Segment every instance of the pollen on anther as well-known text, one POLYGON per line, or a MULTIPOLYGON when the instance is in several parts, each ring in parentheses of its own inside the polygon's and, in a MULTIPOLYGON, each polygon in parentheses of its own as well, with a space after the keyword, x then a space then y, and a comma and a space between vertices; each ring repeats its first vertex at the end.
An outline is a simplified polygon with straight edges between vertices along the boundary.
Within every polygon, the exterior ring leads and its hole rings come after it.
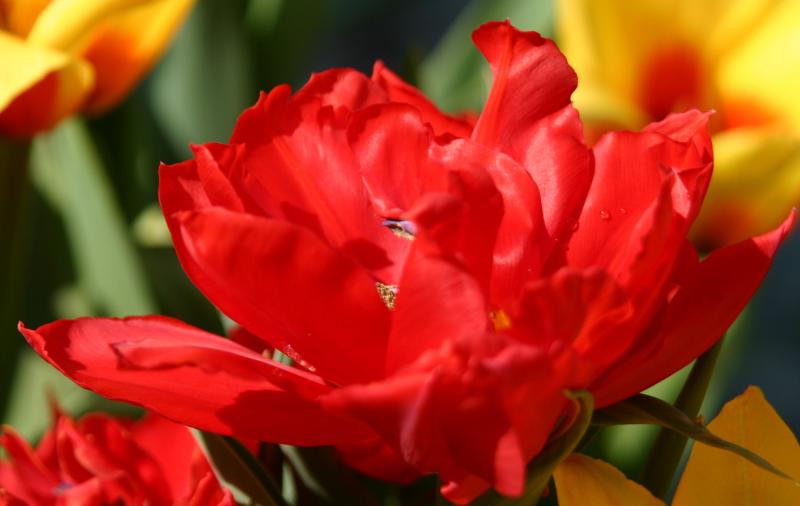
POLYGON ((414 240, 416 232, 416 228, 412 222, 405 220, 386 219, 382 222, 384 226, 397 236, 407 240, 414 240))
POLYGON ((379 295, 389 310, 393 310, 395 305, 395 301, 397 294, 397 286, 393 285, 387 285, 380 282, 376 282, 376 288, 379 295))
POLYGON ((501 309, 490 311, 489 316, 496 331, 502 331, 511 328, 511 320, 507 313, 501 309))

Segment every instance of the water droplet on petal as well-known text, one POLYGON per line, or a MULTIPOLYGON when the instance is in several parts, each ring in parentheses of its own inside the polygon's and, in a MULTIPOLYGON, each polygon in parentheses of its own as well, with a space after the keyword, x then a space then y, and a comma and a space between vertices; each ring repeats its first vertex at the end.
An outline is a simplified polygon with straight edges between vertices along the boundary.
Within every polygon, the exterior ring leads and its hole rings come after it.
POLYGON ((282 351, 285 355, 291 359, 297 365, 311 372, 315 372, 316 368, 304 360, 296 350, 290 345, 286 345, 282 351))
POLYGON ((577 221, 573 221, 571 225, 571 229, 573 232, 578 230, 579 226, 579 222, 576 220, 577 221))
POLYGON ((611 219, 611 217, 610 213, 606 210, 601 210, 599 214, 601 219, 607 221, 611 219))
POLYGON ((618 210, 619 214, 623 215, 627 214, 627 210, 623 207, 620 207, 618 210))

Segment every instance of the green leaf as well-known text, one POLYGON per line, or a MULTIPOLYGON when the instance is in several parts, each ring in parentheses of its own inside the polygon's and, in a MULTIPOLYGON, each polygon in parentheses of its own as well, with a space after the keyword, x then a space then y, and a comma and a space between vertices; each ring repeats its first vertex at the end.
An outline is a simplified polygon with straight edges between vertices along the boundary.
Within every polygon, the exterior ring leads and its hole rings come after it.
POLYGON ((63 122, 54 132, 36 138, 33 145, 31 164, 33 181, 37 189, 42 192, 64 221, 78 275, 78 286, 100 312, 115 315, 148 314, 157 312, 146 279, 141 261, 129 235, 127 225, 122 215, 100 158, 83 122, 77 118, 63 122))
POLYGON ((31 230, 29 225, 28 200, 30 185, 28 179, 28 163, 30 147, 28 142, 9 139, 0 136, 0 245, 0 315, 0 416, 4 413, 16 364, 16 358, 23 341, 15 328, 23 308, 24 290, 26 283, 26 271, 31 230))
POLYGON ((553 0, 473 0, 462 12, 435 48, 424 61, 419 70, 419 85, 426 94, 444 110, 452 112, 467 110, 479 111, 483 105, 489 89, 490 77, 488 66, 482 56, 472 43, 471 32, 486 21, 509 19, 519 29, 538 31, 547 37, 552 33, 553 19, 553 0))
POLYGON ((282 499, 280 492, 259 461, 239 442, 234 438, 191 429, 194 436, 203 449, 220 483, 231 491, 237 503, 256 506, 286 506, 286 502, 282 499))
POLYGON ((258 90, 253 77, 254 60, 245 33, 246 4, 239 1, 200 1, 193 10, 168 53, 151 77, 149 85, 153 111, 173 149, 183 157, 190 156, 189 143, 223 142, 228 139, 239 114, 258 99, 258 90))
POLYGON ((528 466, 528 476, 525 491, 522 497, 514 499, 502 497, 494 492, 490 492, 481 497, 473 504, 477 506, 531 506, 536 504, 540 498, 558 464, 573 452, 590 426, 594 403, 592 395, 587 391, 582 390, 564 393, 575 403, 574 419, 569 427, 547 445, 531 462, 528 466))
MULTIPOLYGON (((679 433, 662 427, 660 432, 650 452, 642 478, 642 484, 656 497, 665 499, 687 443, 687 438, 679 433)), ((724 341, 720 339, 715 345, 696 360, 686 381, 677 399, 673 404, 675 408, 679 410, 691 418, 698 416, 710 384, 711 380, 724 341)))
POLYGON ((713 434, 702 424, 691 419, 678 409, 668 403, 657 398, 643 394, 639 394, 624 401, 596 411, 591 424, 603 426, 634 424, 645 424, 658 425, 676 432, 701 443, 717 448, 733 452, 769 472, 797 483, 792 477, 778 469, 756 453, 718 437, 713 434))
POLYGON ((297 477, 298 485, 305 489, 306 495, 313 496, 319 504, 329 505, 344 504, 357 504, 361 506, 377 506, 381 503, 373 492, 364 484, 362 479, 354 471, 343 464, 332 447, 297 447, 281 445, 282 452, 297 477))

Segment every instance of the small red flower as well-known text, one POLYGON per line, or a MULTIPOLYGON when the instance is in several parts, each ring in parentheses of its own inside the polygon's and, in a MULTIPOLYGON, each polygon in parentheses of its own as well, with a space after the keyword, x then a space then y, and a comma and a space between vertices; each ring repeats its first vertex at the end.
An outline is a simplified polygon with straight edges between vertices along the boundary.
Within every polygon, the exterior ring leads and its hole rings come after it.
POLYGON ((0 444, 8 455, 8 461, 0 461, 0 504, 37 506, 54 505, 101 505, 105 504, 138 505, 142 504, 199 506, 203 505, 234 506, 231 494, 221 488, 206 459, 187 428, 151 414, 136 422, 99 413, 89 414, 76 421, 58 412, 54 425, 44 436, 35 450, 9 427, 3 427, 0 444))
POLYGON ((711 346, 726 330, 757 288, 794 217, 773 233, 714 252, 701 263, 685 236, 704 196, 712 168, 711 146, 705 127, 708 115, 695 111, 672 116, 640 133, 617 132, 606 135, 591 152, 583 143, 581 121, 569 102, 577 78, 554 44, 534 33, 519 32, 507 23, 488 23, 472 36, 491 66, 496 79, 478 122, 442 114, 424 96, 377 63, 371 78, 345 68, 317 74, 294 96, 286 86, 276 88, 241 116, 229 144, 194 146, 195 160, 161 168, 160 199, 181 263, 192 280, 221 310, 248 330, 244 346, 163 317, 60 321, 23 334, 43 357, 78 383, 107 396, 140 404, 165 416, 207 430, 296 445, 336 445, 347 462, 373 476, 404 481, 423 473, 440 473, 448 499, 464 503, 491 486, 510 497, 522 493, 527 462, 541 450, 568 405, 563 389, 588 388, 600 407, 627 398, 678 370, 711 346), (291 367, 264 357, 260 352, 275 348, 294 360, 291 367))

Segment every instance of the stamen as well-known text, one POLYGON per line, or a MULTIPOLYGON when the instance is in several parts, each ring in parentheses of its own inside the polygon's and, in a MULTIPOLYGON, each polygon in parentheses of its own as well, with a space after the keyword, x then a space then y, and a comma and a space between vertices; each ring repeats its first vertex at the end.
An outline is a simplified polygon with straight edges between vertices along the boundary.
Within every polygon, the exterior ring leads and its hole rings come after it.
POLYGON ((413 240, 416 233, 416 228, 413 222, 405 220, 385 219, 382 224, 397 236, 407 240, 413 240))
POLYGON ((379 295, 389 310, 393 310, 395 305, 395 300, 397 295, 398 287, 394 285, 387 285, 380 282, 376 282, 376 288, 379 295))
POLYGON ((512 323, 510 318, 504 310, 500 309, 498 310, 493 310, 489 312, 489 317, 493 324, 496 331, 501 331, 506 330, 510 328, 512 323))

